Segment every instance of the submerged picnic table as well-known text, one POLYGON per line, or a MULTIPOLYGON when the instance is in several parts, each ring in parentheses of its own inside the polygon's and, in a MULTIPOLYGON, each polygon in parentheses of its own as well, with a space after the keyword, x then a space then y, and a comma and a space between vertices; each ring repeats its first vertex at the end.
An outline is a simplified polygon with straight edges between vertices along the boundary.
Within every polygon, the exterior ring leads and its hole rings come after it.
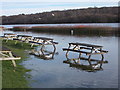
POLYGON ((33 43, 31 44, 31 48, 34 44, 37 44, 42 45, 41 50, 44 46, 45 45, 53 45, 54 49, 56 49, 55 44, 58 44, 58 42, 54 42, 52 38, 40 37, 35 37, 34 36, 33 41, 29 41, 29 43, 33 43))
POLYGON ((66 52, 66 56, 69 60, 68 55, 69 51, 71 51, 79 53, 79 58, 82 59, 88 59, 90 62, 91 58, 91 55, 100 54, 102 57, 101 61, 102 60, 103 62, 104 56, 103 54, 108 52, 109 51, 102 50, 103 46, 96 45, 83 43, 69 43, 69 47, 67 48, 63 48, 63 51, 68 51, 66 52), (88 58, 84 58, 80 56, 83 54, 89 55, 88 56, 88 58))
POLYGON ((16 60, 20 60, 22 58, 20 57, 19 57, 12 53, 11 50, 7 49, 9 48, 2 47, 2 51, 0 51, 0 61, 11 60, 13 64, 14 67, 16 67, 15 59, 16 60))
POLYGON ((4 36, 1 37, 7 40, 5 41, 8 42, 8 40, 13 40, 13 38, 16 38, 16 34, 10 33, 4 33, 4 36))
POLYGON ((17 37, 12 39, 16 41, 15 43, 16 45, 18 41, 26 42, 27 44, 31 39, 32 41, 32 36, 26 35, 17 35, 17 37))

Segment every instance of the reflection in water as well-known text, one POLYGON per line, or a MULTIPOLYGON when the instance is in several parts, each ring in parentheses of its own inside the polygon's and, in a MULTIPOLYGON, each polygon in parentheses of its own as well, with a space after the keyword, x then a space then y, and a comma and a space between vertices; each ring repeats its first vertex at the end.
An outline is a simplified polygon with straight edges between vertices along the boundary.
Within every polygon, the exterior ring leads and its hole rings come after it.
POLYGON ((54 55, 59 53, 57 51, 56 53, 56 48, 52 49, 54 50, 52 51, 45 50, 45 47, 40 48, 42 49, 36 50, 35 49, 30 52, 30 54, 34 55, 40 58, 41 59, 45 60, 49 60, 54 59, 54 55))
POLYGON ((79 58, 74 59, 76 58, 72 59, 68 59, 62 62, 68 64, 69 64, 70 67, 82 70, 89 72, 95 72, 101 70, 103 70, 102 65, 104 63, 108 63, 108 61, 101 61, 103 60, 99 61, 97 60, 91 61, 87 60, 88 62, 89 63, 85 65, 85 64, 80 63, 79 59, 80 60, 79 58))

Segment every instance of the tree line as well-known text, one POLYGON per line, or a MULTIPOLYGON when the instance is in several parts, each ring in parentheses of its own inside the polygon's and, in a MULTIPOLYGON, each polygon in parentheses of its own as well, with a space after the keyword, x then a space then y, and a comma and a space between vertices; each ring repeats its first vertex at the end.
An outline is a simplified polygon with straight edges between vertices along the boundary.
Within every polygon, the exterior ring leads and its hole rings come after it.
POLYGON ((1 16, 0 18, 2 18, 2 22, 3 26, 5 24, 51 24, 68 23, 118 23, 119 21, 119 17, 118 17, 119 12, 118 12, 119 7, 103 7, 99 8, 95 7, 94 8, 80 9, 74 9, 59 11, 55 11, 47 12, 32 14, 23 14, 8 16, 1 16))

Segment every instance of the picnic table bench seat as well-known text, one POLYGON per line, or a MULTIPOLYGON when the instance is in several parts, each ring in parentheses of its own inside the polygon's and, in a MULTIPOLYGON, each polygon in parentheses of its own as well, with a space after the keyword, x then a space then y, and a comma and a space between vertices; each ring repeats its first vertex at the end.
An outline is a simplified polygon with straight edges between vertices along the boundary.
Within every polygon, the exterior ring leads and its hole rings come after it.
POLYGON ((38 39, 47 40, 54 40, 52 38, 40 37, 34 37, 34 39, 38 39))
POLYGON ((37 42, 33 41, 29 41, 29 43, 40 44, 42 45, 42 43, 37 42))
POLYGON ((102 48, 104 46, 90 44, 82 43, 69 43, 69 45, 77 45, 89 47, 100 48, 102 48))
POLYGON ((76 50, 65 48, 63 48, 63 51, 71 51, 81 53, 83 53, 87 55, 98 54, 103 54, 108 52, 109 51, 102 50, 99 52, 92 53, 90 52, 84 51, 76 50))
POLYGON ((17 38, 13 38, 13 40, 20 40, 17 38))
POLYGON ((17 34, 11 33, 4 33, 4 37, 6 35, 15 35, 17 34))

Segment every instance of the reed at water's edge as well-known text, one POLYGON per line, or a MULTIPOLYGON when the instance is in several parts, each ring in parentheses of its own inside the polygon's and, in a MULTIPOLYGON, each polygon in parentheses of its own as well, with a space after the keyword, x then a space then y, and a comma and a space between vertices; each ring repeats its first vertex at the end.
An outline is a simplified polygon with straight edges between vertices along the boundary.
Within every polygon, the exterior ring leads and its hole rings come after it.
POLYGON ((78 35, 82 35, 97 36, 95 35, 99 36, 97 35, 102 36, 106 36, 113 35, 117 36, 119 35, 118 28, 114 27, 108 27, 94 26, 87 26, 81 25, 78 25, 74 26, 36 26, 30 27, 18 26, 14 27, 11 29, 9 30, 18 31, 29 31, 34 32, 47 33, 62 34, 66 34, 70 35, 68 34, 78 35))

